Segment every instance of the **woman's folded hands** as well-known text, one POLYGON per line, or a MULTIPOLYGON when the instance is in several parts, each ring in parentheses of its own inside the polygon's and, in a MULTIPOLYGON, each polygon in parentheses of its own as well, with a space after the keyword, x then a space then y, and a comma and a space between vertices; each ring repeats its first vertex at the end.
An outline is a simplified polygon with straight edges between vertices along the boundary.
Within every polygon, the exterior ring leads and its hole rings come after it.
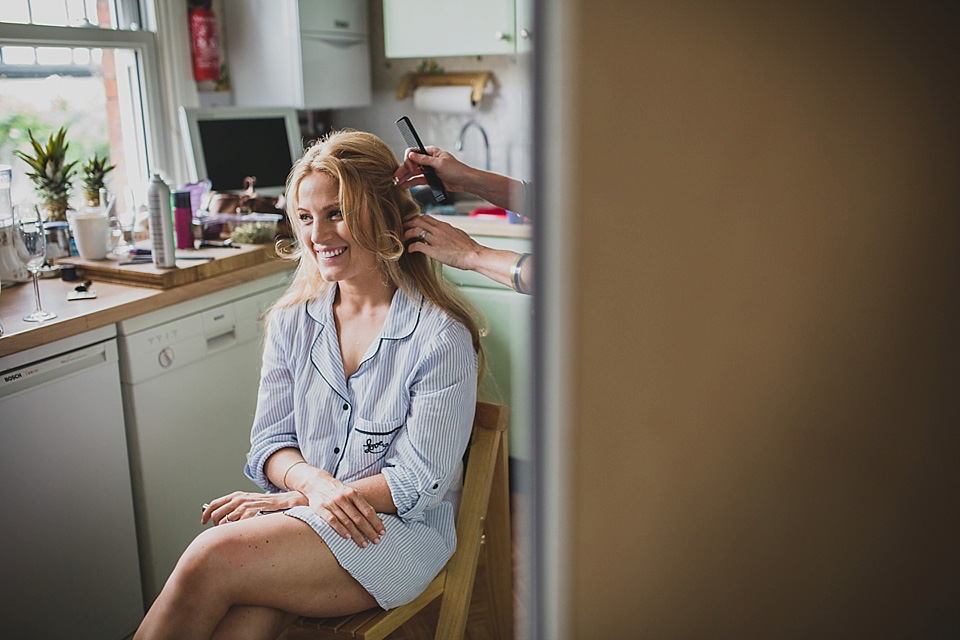
POLYGON ((345 538, 351 538, 361 547, 367 547, 370 542, 378 544, 385 531, 383 523, 376 511, 358 489, 335 478, 325 471, 303 465, 298 470, 299 474, 297 488, 305 495, 312 510, 323 519, 340 535, 345 538))

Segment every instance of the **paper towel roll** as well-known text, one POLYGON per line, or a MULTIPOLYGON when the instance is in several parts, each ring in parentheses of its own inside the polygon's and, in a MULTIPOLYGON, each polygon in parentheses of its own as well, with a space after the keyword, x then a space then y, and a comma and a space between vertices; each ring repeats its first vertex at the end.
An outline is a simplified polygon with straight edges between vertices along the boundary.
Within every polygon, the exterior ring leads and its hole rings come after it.
POLYGON ((472 86, 440 86, 432 87, 418 87, 414 92, 414 106, 416 110, 449 113, 471 113, 475 108, 471 102, 472 86))

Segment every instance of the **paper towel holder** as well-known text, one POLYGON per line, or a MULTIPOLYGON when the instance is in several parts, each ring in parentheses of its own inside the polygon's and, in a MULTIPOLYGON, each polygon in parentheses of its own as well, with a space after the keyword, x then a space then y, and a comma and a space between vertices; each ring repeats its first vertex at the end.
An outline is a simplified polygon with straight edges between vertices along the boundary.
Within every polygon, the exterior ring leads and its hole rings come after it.
POLYGON ((402 100, 412 95, 415 89, 422 86, 472 86, 471 101, 472 105, 476 106, 480 103, 484 89, 487 83, 494 80, 493 73, 488 71, 480 72, 425 73, 408 72, 402 78, 396 94, 397 100, 402 100))

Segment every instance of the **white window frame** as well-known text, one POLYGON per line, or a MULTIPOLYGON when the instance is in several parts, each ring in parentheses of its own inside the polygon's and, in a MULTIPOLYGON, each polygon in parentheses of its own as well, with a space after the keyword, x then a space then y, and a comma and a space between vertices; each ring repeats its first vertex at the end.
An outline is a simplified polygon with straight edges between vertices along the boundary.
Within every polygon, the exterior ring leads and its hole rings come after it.
MULTIPOLYGON (((137 53, 138 70, 141 80, 140 87, 148 171, 166 170, 179 174, 179 163, 175 164, 169 135, 170 129, 161 77, 157 34, 152 31, 133 29, 112 29, 38 25, 0 22, 0 45, 130 49, 137 53)), ((122 24, 129 24, 136 8, 136 0, 118 0, 117 9, 122 24)))

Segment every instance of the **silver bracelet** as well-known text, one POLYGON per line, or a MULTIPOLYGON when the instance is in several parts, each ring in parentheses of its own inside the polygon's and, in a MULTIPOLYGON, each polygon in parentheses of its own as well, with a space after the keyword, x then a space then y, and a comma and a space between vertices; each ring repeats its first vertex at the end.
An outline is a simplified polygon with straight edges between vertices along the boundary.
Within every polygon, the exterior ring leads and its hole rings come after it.
POLYGON ((523 193, 523 210, 522 214, 524 217, 532 219, 533 215, 530 197, 527 190, 528 182, 524 180, 521 180, 522 187, 523 193))
POLYGON ((522 289, 521 278, 523 264, 527 259, 531 257, 531 253, 522 253, 517 259, 510 269, 510 279, 514 290, 519 293, 524 294, 528 294, 529 292, 522 289))

